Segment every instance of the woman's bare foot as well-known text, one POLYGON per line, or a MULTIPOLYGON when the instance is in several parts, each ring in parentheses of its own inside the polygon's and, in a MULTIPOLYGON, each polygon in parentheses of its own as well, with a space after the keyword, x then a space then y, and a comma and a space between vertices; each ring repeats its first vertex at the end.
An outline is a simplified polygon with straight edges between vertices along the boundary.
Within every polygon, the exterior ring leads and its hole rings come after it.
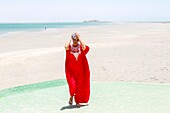
POLYGON ((81 105, 78 103, 76 103, 76 107, 80 108, 81 105))
POLYGON ((73 98, 74 97, 70 96, 69 103, 69 105, 72 105, 73 103, 73 98))

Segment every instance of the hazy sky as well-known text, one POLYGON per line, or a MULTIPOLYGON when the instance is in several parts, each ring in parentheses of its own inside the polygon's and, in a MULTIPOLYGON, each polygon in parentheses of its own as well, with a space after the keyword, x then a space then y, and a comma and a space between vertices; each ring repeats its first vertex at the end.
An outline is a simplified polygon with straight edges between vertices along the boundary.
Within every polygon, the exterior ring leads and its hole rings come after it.
POLYGON ((93 19, 109 21, 170 21, 170 0, 0 0, 0 23, 5 22, 76 22, 76 21, 80 22, 84 20, 88 20, 93 19))

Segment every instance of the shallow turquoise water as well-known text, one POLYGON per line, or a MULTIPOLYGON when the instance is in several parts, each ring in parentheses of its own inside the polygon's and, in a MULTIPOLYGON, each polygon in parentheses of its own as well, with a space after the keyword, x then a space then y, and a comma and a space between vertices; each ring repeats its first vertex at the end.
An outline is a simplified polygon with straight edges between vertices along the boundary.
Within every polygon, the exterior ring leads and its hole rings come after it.
POLYGON ((90 22, 92 23, 75 22, 65 22, 61 23, 63 22, 57 23, 58 22, 54 23, 50 22, 52 23, 0 23, 0 34, 3 34, 8 32, 23 31, 30 31, 41 30, 45 30, 46 27, 46 29, 51 28, 62 28, 75 27, 88 26, 95 25, 99 25, 112 24, 110 23, 96 23, 90 22))
POLYGON ((152 84, 130 83, 126 83, 104 82, 106 83, 100 82, 92 82, 91 87, 91 95, 89 105, 79 108, 74 107, 76 106, 69 107, 67 103, 69 98, 68 89, 65 79, 60 79, 62 80, 57 80, 40 83, 23 86, 2 90, 0 92, 0 113, 54 113, 63 112, 68 113, 66 112, 83 113, 169 113, 170 111, 170 97, 169 99, 170 93, 170 84, 152 84))

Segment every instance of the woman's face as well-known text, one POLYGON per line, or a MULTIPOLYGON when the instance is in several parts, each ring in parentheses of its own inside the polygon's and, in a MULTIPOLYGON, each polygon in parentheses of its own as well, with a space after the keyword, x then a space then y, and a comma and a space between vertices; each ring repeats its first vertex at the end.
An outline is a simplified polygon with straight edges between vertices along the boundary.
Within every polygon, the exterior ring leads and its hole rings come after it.
POLYGON ((73 42, 73 45, 76 45, 74 46, 78 45, 79 40, 76 36, 76 38, 72 38, 73 42))

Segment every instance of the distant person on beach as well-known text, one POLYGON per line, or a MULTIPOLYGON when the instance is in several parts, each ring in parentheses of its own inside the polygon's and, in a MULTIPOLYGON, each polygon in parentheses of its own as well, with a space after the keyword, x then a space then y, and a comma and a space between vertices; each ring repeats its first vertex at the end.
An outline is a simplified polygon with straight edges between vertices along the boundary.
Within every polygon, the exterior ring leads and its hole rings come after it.
POLYGON ((81 36, 77 33, 73 33, 71 36, 71 37, 65 45, 66 52, 65 69, 66 77, 69 88, 70 97, 69 100, 69 105, 72 105, 73 103, 73 97, 74 97, 76 104, 77 107, 81 107, 80 106, 88 103, 90 94, 90 72, 88 62, 86 56, 89 50, 89 47, 86 45, 85 44, 80 37, 81 36), (71 45, 71 41, 73 42, 71 45))

